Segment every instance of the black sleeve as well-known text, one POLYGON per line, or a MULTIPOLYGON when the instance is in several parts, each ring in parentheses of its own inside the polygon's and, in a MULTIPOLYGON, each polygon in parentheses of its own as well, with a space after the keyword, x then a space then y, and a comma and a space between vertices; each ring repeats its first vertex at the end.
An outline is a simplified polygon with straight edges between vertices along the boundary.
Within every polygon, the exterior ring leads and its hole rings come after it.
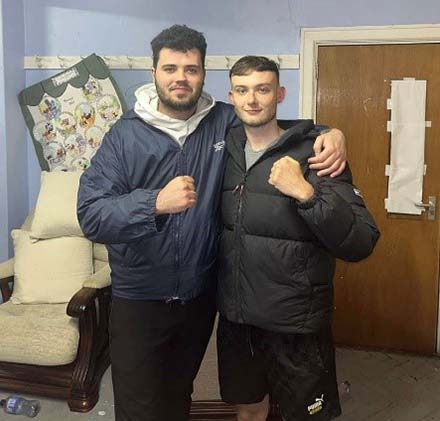
POLYGON ((309 227, 322 243, 335 257, 349 261, 358 261, 368 256, 372 252, 380 234, 373 218, 366 207, 360 192, 352 183, 351 172, 348 167, 340 176, 334 178, 317 176, 315 171, 309 169, 306 175, 307 181, 312 184, 315 190, 314 196, 308 201, 302 203, 298 202, 298 211, 309 227))

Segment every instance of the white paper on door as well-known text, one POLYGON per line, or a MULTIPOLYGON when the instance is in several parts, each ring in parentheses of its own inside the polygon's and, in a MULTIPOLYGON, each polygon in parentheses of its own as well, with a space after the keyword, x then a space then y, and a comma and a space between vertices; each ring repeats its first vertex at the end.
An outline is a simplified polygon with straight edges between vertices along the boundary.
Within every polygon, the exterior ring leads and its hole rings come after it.
POLYGON ((385 200, 385 207, 389 213, 399 213, 420 215, 422 210, 414 204, 422 202, 423 184, 423 177, 426 171, 424 161, 425 135, 426 81, 405 78, 404 80, 396 80, 391 82, 391 98, 387 103, 387 108, 391 110, 391 119, 388 123, 388 130, 391 134, 390 164, 386 166, 386 174, 389 178, 388 187, 388 196, 385 200))

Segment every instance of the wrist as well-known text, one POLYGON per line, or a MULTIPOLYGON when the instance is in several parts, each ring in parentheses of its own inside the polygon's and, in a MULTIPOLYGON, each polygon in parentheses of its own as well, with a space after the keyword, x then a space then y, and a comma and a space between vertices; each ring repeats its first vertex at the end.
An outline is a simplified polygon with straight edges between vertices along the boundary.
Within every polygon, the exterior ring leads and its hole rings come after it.
POLYGON ((315 191, 312 185, 311 184, 306 182, 302 187, 297 193, 295 196, 296 200, 297 200, 302 203, 306 202, 311 199, 314 195, 315 191))
POLYGON ((155 208, 155 214, 158 216, 162 215, 166 213, 163 206, 161 198, 161 191, 159 191, 156 197, 155 208))

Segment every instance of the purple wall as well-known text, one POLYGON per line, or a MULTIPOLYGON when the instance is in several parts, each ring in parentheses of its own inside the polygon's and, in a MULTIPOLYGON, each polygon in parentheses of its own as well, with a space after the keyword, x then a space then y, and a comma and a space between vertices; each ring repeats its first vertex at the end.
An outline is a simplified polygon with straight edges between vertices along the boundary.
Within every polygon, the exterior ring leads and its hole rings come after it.
POLYGON ((17 100, 17 95, 25 86, 25 72, 23 68, 23 59, 25 49, 24 12, 22 0, 2 0, 0 3, 2 24, 0 60, 0 261, 4 260, 13 253, 9 234, 11 229, 20 226, 28 212, 29 205, 27 151, 27 133, 24 126, 17 100))
MULTIPOLYGON (((301 27, 353 26, 360 25, 427 24, 440 22, 440 8, 438 0, 399 0, 398 5, 380 0, 239 0, 208 1, 204 0, 124 0, 96 0, 1 0, 3 28, 2 53, 0 61, 0 178, 0 253, 9 234, 9 228, 20 223, 28 208, 34 205, 39 189, 39 168, 32 145, 28 136, 24 147, 25 128, 16 104, 15 95, 24 85, 28 86, 55 73, 47 71, 23 71, 21 61, 24 55, 84 55, 94 52, 103 55, 150 55, 149 40, 162 29, 174 23, 184 23, 204 32, 208 40, 208 55, 271 54, 299 54, 301 27), (16 163, 27 156, 28 161, 23 166, 16 163), (6 218, 8 227, 3 227, 6 218)), ((287 101, 280 107, 280 118, 295 118, 298 114, 299 71, 282 71, 281 81, 288 89, 287 101)), ((115 71, 114 75, 129 103, 133 103, 133 92, 138 85, 150 80, 149 73, 141 71, 115 71)), ((218 99, 227 100, 228 80, 226 71, 210 71, 207 76, 206 89, 218 99)))

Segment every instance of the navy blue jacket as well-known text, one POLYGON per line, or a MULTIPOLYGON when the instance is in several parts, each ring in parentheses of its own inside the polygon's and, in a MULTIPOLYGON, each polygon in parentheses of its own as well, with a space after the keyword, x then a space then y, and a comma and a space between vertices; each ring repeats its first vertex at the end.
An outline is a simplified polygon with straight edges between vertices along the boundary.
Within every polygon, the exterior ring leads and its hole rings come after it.
POLYGON ((93 241, 107 244, 112 274, 112 287, 114 296, 131 299, 166 300, 176 298, 184 300, 194 298, 212 286, 216 280, 213 271, 220 231, 219 205, 225 153, 224 143, 227 130, 237 121, 231 106, 218 102, 201 121, 195 131, 189 135, 182 148, 170 136, 141 120, 133 110, 125 114, 106 135, 89 168, 81 177, 78 198, 78 219, 86 237, 93 241), (183 175, 192 176, 195 180, 198 200, 196 206, 181 213, 156 217, 155 205, 158 192, 172 179, 183 175))

